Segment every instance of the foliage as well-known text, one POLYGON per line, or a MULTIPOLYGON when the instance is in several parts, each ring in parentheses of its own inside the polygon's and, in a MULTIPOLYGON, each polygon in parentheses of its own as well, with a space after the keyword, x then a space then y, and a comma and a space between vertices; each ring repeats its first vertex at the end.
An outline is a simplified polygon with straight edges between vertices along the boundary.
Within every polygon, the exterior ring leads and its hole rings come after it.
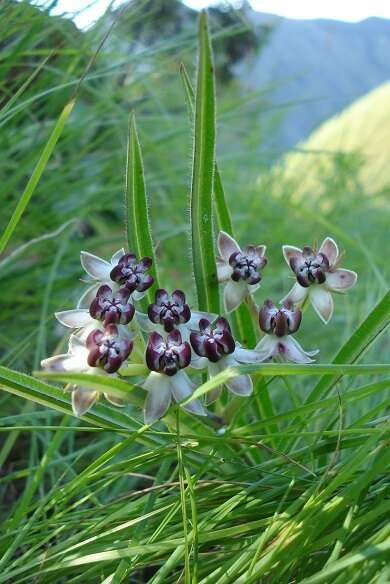
MULTIPOLYGON (((281 243, 302 244, 332 233, 350 249, 347 263, 359 271, 360 285, 347 299, 338 298, 334 324, 319 328, 310 311, 305 314, 305 343, 324 347, 319 366, 263 365, 255 368, 256 390, 250 398, 220 398, 210 421, 173 410, 164 421, 150 427, 141 422, 142 389, 132 387, 125 410, 99 403, 79 421, 73 417, 68 393, 29 374, 50 351, 59 352, 64 344, 63 330, 53 330, 52 311, 73 306, 81 288, 74 291, 73 280, 80 275, 78 252, 81 247, 105 256, 125 242, 122 231, 127 117, 130 109, 135 109, 147 181, 134 180, 126 198, 139 201, 147 194, 161 282, 179 281, 182 288, 191 288, 192 276, 187 249, 189 184, 185 151, 190 151, 190 130, 178 65, 192 56, 194 34, 170 39, 181 59, 166 55, 167 41, 134 54, 124 54, 112 33, 81 85, 74 108, 67 121, 60 117, 106 29, 104 21, 80 40, 61 23, 34 9, 21 23, 22 5, 11 5, 0 22, 6 60, 1 62, 1 87, 6 96, 0 108, 3 240, 7 245, 0 263, 2 283, 0 464, 0 511, 4 525, 0 539, 0 583, 129 582, 255 583, 260 582, 385 582, 388 578, 389 531, 388 476, 389 339, 386 335, 390 314, 387 286, 388 266, 383 252, 387 238, 385 217, 362 188, 345 206, 351 183, 340 182, 330 209, 319 210, 308 197, 297 202, 290 179, 276 185, 274 173, 264 173, 258 182, 257 126, 250 132, 253 110, 262 106, 258 96, 243 97, 233 85, 221 97, 218 115, 217 171, 211 146, 201 157, 213 179, 218 221, 229 221, 226 196, 239 240, 272 242, 269 261, 276 266, 258 294, 262 296, 284 293, 281 282, 288 268, 282 266, 281 243), (53 147, 38 175, 33 174, 41 154, 53 147), (50 44, 50 31, 64 36, 63 44, 50 44), (27 186, 32 175, 38 179, 32 192, 27 186), (24 211, 11 218, 18 203, 24 211), (66 122, 57 137, 59 120, 66 122), (5 232, 10 218, 13 231, 5 232)), ((195 143, 199 144, 214 116, 195 117, 195 143)), ((131 127, 129 156, 143 169, 134 122, 131 127)), ((142 206, 141 250, 149 243, 147 207, 142 206)), ((193 179, 194 192, 211 208, 210 180, 204 192, 193 179)), ((198 291, 206 285, 208 264, 195 271, 198 291)), ((198 90, 212 112, 214 91, 198 90)), ((242 335, 253 339, 252 325, 244 320, 242 335)), ((112 388, 120 394, 126 384, 119 379, 112 388)), ((195 254, 206 250, 200 234, 195 254)), ((191 102, 191 82, 187 75, 187 99, 191 102)), ((191 209, 192 222, 203 218, 191 209)), ((325 200, 334 184, 323 189, 325 200)), ((214 232, 207 231, 209 246, 214 232)))

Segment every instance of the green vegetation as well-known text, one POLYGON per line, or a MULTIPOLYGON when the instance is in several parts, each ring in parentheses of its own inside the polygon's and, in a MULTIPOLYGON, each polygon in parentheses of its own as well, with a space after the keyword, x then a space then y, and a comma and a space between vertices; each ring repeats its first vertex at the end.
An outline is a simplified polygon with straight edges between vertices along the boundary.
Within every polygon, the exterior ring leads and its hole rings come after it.
MULTIPOLYGON (((200 26, 201 67, 196 78, 194 64, 198 31, 191 23, 147 46, 130 35, 150 22, 141 2, 131 4, 111 31, 112 14, 85 33, 24 3, 6 2, 1 8, 0 113, 1 278, 0 381, 0 513, 3 528, 0 537, 0 583, 74 584, 136 582, 202 584, 387 582, 390 574, 386 561, 390 554, 388 414, 390 395, 388 326, 390 322, 389 264, 385 253, 388 242, 388 168, 377 160, 386 152, 385 124, 388 86, 384 86, 320 129, 303 148, 270 170, 261 159, 257 115, 264 106, 262 94, 244 95, 235 79, 217 83, 216 167, 213 146, 215 102, 204 16, 200 26), (54 323, 53 311, 73 308, 81 292, 79 254, 81 248, 106 258, 128 240, 144 254, 154 242, 160 285, 188 290, 189 301, 213 307, 219 298, 209 297, 213 231, 203 227, 204 211, 212 209, 213 186, 215 225, 229 230, 231 220, 239 242, 267 243, 269 262, 256 300, 279 299, 291 287, 280 245, 305 245, 331 234, 348 253, 344 264, 360 273, 358 285, 346 296, 337 297, 334 317, 327 327, 308 308, 299 337, 305 346, 321 348, 318 365, 262 364, 253 368, 254 394, 247 399, 223 395, 213 407, 214 419, 197 418, 173 407, 164 420, 150 427, 141 422, 144 391, 119 379, 89 376, 91 386, 129 399, 125 409, 117 409, 101 401, 80 419, 73 418, 69 395, 58 381, 76 381, 73 377, 31 376, 43 357, 66 350, 65 331, 54 323), (339 135, 355 137, 340 151, 339 135), (193 141, 193 166, 209 173, 190 172, 193 141)), ((241 19, 235 24, 211 26, 214 53, 243 27, 241 19)), ((235 327, 251 347, 257 334, 245 306, 235 315, 235 327)), ((209 381, 198 389, 200 395, 213 388, 209 381)))

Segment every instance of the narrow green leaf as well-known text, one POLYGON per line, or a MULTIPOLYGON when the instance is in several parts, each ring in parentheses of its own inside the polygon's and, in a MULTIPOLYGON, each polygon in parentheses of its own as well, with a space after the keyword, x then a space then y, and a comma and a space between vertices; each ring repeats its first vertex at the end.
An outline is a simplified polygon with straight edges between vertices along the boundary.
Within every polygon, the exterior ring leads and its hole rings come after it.
POLYGON ((135 395, 134 391, 138 387, 128 382, 112 376, 96 375, 91 375, 83 373, 47 372, 49 371, 37 371, 33 373, 37 377, 58 382, 80 385, 85 387, 102 393, 106 392, 142 407, 143 403, 142 398, 135 395))
POLYGON ((195 129, 191 194, 191 208, 192 254, 199 309, 219 313, 219 292, 216 271, 216 265, 214 247, 212 211, 212 198, 215 161, 215 98, 213 60, 206 13, 202 12, 199 19, 199 46, 197 84, 195 103, 195 129))
MULTIPOLYGON (((384 331, 390 323, 390 291, 388 291, 382 299, 339 351, 333 361, 334 364, 350 364, 356 362, 367 350, 371 345, 384 331)), ((319 398, 325 396, 334 386, 339 381, 339 377, 330 378, 328 377, 320 380, 306 400, 309 403, 315 401, 319 398)))
POLYGON ((187 398, 180 403, 185 404, 209 392, 233 377, 243 374, 253 374, 265 376, 295 376, 299 375, 312 376, 320 375, 331 376, 336 374, 340 376, 345 375, 361 375, 384 374, 390 374, 390 364, 358 365, 315 364, 294 364, 261 363, 252 365, 244 365, 227 368, 214 377, 201 385, 187 398))
POLYGON ((0 240, 0 254, 4 251, 25 210, 35 190, 46 167, 57 142, 61 135, 66 122, 74 107, 75 101, 71 100, 64 108, 43 150, 39 160, 15 209, 4 231, 0 240))
MULTIPOLYGON (((73 415, 70 399, 70 394, 63 391, 53 386, 36 379, 28 375, 0 366, 0 388, 8 392, 47 407, 60 411, 61 413, 73 415)), ((109 428, 117 430, 134 430, 135 426, 131 418, 120 411, 101 404, 96 404, 93 409, 80 418, 95 426, 102 428, 109 428)))
MULTIPOLYGON (((214 206, 215 206, 218 228, 228 233, 234 237, 233 227, 230 212, 228 207, 221 177, 217 162, 215 164, 213 191, 214 195, 214 206)), ((244 346, 254 347, 256 343, 256 335, 254 330, 251 316, 247 306, 245 304, 241 304, 236 311, 233 312, 231 316, 234 333, 244 346)), ((181 63, 180 71, 190 118, 192 120, 194 115, 195 103, 195 94, 189 77, 184 65, 181 63)))
MULTIPOLYGON (((154 249, 149 221, 148 204, 146 192, 142 154, 136 126, 135 115, 131 113, 129 121, 129 128, 126 173, 126 181, 125 198, 127 214, 126 223, 127 240, 129 251, 133 252, 140 258, 145 256, 152 257, 153 263, 150 272, 154 278, 155 284, 158 288, 158 280, 154 249)), ((150 288, 146 295, 146 299, 142 302, 144 308, 154 300, 151 293, 150 288)))

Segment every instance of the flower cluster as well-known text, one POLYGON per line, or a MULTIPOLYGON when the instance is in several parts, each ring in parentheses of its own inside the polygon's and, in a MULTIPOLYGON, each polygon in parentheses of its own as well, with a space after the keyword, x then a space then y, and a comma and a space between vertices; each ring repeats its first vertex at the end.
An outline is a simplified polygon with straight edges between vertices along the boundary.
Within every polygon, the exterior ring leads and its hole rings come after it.
MULTIPOLYGON (((77 308, 56 313, 57 321, 71 329, 68 352, 42 361, 42 368, 53 371, 119 376, 130 362, 136 337, 144 347, 144 363, 149 373, 140 383, 147 393, 144 409, 144 422, 151 424, 165 414, 172 401, 182 402, 192 395, 196 387, 186 370, 205 370, 210 379, 228 367, 246 364, 264 362, 274 358, 297 363, 311 363, 318 351, 305 351, 294 337, 302 321, 302 307, 308 299, 322 320, 327 324, 333 313, 332 292, 341 293, 352 287, 357 279, 356 273, 339 267, 340 255, 335 241, 328 236, 318 250, 308 246, 301 249, 291 246, 283 246, 283 254, 296 279, 296 283, 278 307, 270 300, 266 300, 258 312, 258 326, 264 334, 254 349, 243 348, 235 339, 226 316, 191 310, 183 291, 158 289, 146 313, 136 310, 135 305, 155 282, 150 272, 153 260, 147 256, 137 260, 137 256, 122 249, 115 253, 109 262, 87 252, 81 252, 81 264, 87 274, 89 286, 78 302, 77 308)), ((219 281, 224 283, 224 305, 226 313, 230 313, 243 302, 247 302, 262 280, 262 271, 267 264, 266 245, 249 245, 242 249, 230 235, 220 231, 218 238, 217 272, 219 281)), ((72 386, 72 405, 76 415, 83 415, 98 398, 98 392, 82 386, 72 386)), ((253 392, 252 378, 245 373, 229 379, 224 384, 233 395, 248 396, 253 392)), ((208 414, 205 405, 199 399, 193 399, 183 406, 190 413, 203 416, 208 414)), ((105 397, 115 405, 125 405, 118 397, 106 393, 105 397)), ((208 402, 216 399, 222 388, 218 387, 208 394, 208 402)))

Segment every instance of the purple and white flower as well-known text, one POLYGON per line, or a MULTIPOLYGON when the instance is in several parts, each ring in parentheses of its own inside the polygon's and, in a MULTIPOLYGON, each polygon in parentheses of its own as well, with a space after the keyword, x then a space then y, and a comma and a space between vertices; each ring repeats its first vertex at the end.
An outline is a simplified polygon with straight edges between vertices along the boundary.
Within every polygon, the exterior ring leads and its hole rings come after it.
MULTIPOLYGON (((87 343, 74 333, 70 336, 68 353, 54 356, 44 360, 41 363, 42 368, 48 371, 55 372, 98 374, 104 375, 118 369, 127 358, 132 350, 132 341, 118 334, 111 328, 116 326, 109 324, 110 330, 106 332, 96 331, 87 343), (120 364, 117 357, 120 356, 120 364)), ((99 392, 88 388, 72 385, 71 389, 72 393, 72 408, 76 416, 80 416, 89 410, 98 397, 99 392)), ((115 406, 124 406, 123 400, 109 393, 104 393, 106 399, 115 406)))
POLYGON ((70 328, 90 330, 97 327, 96 321, 101 321, 104 326, 111 324, 126 325, 130 323, 135 313, 135 309, 133 305, 130 301, 130 291, 126 288, 121 288, 115 292, 107 285, 101 285, 97 291, 95 298, 93 299, 89 308, 79 308, 55 313, 57 320, 65 326, 70 328))
POLYGON ((87 362, 90 367, 101 367, 108 373, 116 373, 122 365, 128 359, 133 347, 133 343, 129 336, 121 335, 117 326, 113 324, 107 324, 103 331, 98 329, 91 331, 86 339, 86 346, 89 352, 87 362))
POLYGON ((226 282, 224 290, 224 305, 226 312, 230 312, 237 308, 241 303, 249 294, 253 294, 259 288, 259 283, 262 277, 261 271, 265 266, 268 258, 265 257, 266 245, 249 245, 242 249, 234 239, 224 231, 220 231, 217 242, 219 254, 217 258, 217 273, 219 282, 226 282))
MULTIPOLYGON (((208 319, 201 319, 199 323, 199 330, 195 330, 191 332, 190 339, 191 345, 197 357, 192 357, 191 366, 197 369, 202 369, 207 368, 209 377, 212 378, 228 367, 233 367, 238 365, 258 362, 261 360, 259 354, 254 350, 243 349, 234 339, 228 320, 219 316, 213 324, 208 319)), ((246 396, 251 394, 253 390, 253 384, 250 375, 243 374, 230 379, 224 383, 229 391, 236 395, 242 396, 246 396)), ((208 395, 208 401, 216 400, 222 387, 219 387, 208 395)))
POLYGON ((314 361, 311 357, 317 354, 318 350, 306 352, 301 346, 292 336, 299 328, 301 322, 302 314, 299 309, 294 309, 292 303, 286 300, 281 308, 277 308, 271 300, 266 300, 259 312, 259 323, 261 330, 267 334, 260 340, 255 349, 258 353, 260 361, 265 361, 275 357, 279 357, 286 361, 297 363, 310 363, 314 361))
POLYGON ((111 271, 110 276, 112 280, 128 288, 132 294, 135 290, 139 293, 144 293, 147 289, 151 287, 154 281, 153 277, 147 273, 152 265, 152 258, 148 257, 144 257, 139 260, 137 259, 135 254, 129 253, 124 255, 119 259, 118 263, 111 271))
POLYGON ((176 327, 181 324, 188 323, 191 317, 191 312, 189 307, 186 303, 185 294, 180 290, 175 290, 170 296, 165 289, 160 289, 156 291, 154 304, 149 305, 148 310, 148 314, 150 321, 156 324, 161 324, 166 332, 170 332, 176 327))
POLYGON ((337 244, 332 238, 327 237, 317 251, 310 246, 306 246, 302 249, 292 246, 284 245, 283 250, 284 257, 294 274, 297 281, 283 301, 290 301, 297 306, 302 306, 306 300, 310 300, 316 312, 324 323, 328 323, 333 313, 334 306, 332 292, 339 293, 344 293, 357 283, 357 274, 353 271, 339 267, 340 256, 337 244))
MULTIPOLYGON (((143 383, 143 387, 148 393, 144 408, 144 415, 145 423, 151 424, 163 416, 171 404, 172 396, 176 402, 182 401, 193 393, 195 386, 183 370, 191 363, 191 348, 188 342, 183 341, 179 330, 173 329, 165 338, 155 331, 150 334, 145 356, 147 365, 151 372, 143 383)), ((199 400, 195 399, 183 406, 186 410, 194 414, 205 416, 207 412, 199 400)))
POLYGON ((121 287, 125 287, 129 289, 133 299, 138 300, 144 296, 145 292, 153 283, 153 277, 147 273, 152 264, 151 258, 145 257, 138 260, 134 254, 128 253, 122 248, 112 255, 110 262, 83 250, 80 254, 81 265, 91 279, 87 281, 92 284, 85 292, 80 299, 78 305, 79 308, 88 308, 95 297, 98 290, 102 284, 107 285, 115 292, 121 287))
POLYGON ((191 330, 197 327, 200 319, 205 318, 214 319, 215 315, 208 313, 195 311, 191 311, 186 301, 184 292, 180 290, 175 290, 170 296, 165 289, 156 290, 155 303, 149 305, 147 314, 136 311, 136 316, 139 326, 143 331, 148 333, 156 331, 162 334, 172 331, 174 328, 180 331, 183 341, 188 341, 191 330))

